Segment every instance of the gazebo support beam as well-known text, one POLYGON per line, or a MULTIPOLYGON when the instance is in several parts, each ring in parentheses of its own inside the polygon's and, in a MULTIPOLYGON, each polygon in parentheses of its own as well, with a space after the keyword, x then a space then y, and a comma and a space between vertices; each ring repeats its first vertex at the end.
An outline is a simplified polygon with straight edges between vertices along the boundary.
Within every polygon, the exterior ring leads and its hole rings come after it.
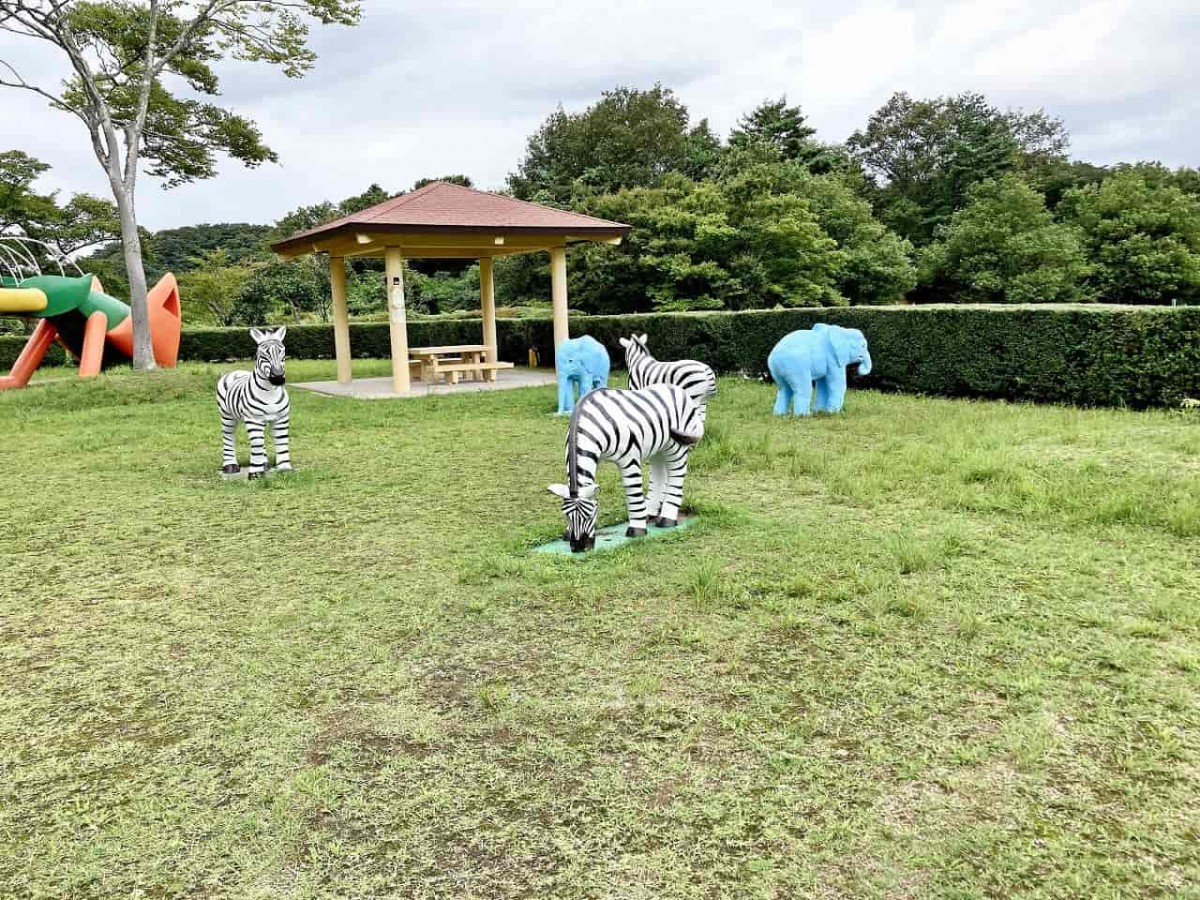
POLYGON ((399 247, 387 247, 385 258, 391 351, 392 355, 393 389, 396 393, 404 394, 410 391, 410 374, 406 314, 403 278, 403 258, 399 247))
POLYGON ((566 252, 565 247, 555 247, 550 250, 552 295, 553 327, 554 344, 556 348, 569 337, 568 318, 567 283, 566 252))
POLYGON ((335 351, 337 367, 337 381, 342 384, 352 383, 352 368, 344 258, 330 255, 329 259, 335 351))
POLYGON ((494 267, 493 260, 487 256, 479 259, 480 288, 481 298, 481 309, 483 324, 483 344, 487 347, 486 360, 493 363, 497 361, 497 337, 494 282, 494 267))

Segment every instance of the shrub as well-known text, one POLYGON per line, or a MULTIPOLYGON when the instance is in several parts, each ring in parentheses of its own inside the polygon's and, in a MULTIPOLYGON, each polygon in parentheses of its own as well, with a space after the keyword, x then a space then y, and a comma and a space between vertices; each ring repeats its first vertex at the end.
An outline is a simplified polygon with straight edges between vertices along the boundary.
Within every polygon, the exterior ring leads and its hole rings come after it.
POLYGON ((1082 281, 1088 270, 1077 229, 1054 222, 1041 195, 1015 176, 1009 175, 980 183, 970 190, 968 206, 954 213, 947 224, 938 229, 937 240, 921 253, 922 282, 940 295, 948 292, 966 302, 1065 302, 1083 299, 1082 281))
MULTIPOLYGON (((788 332, 825 321, 861 329, 868 337, 875 366, 869 378, 851 377, 858 386, 949 396, 967 396, 1089 405, 1170 406, 1187 397, 1200 397, 1200 308, 1083 306, 919 307, 863 307, 572 317, 571 334, 590 334, 607 346, 616 364, 624 362, 618 339, 633 332, 647 332, 651 348, 660 359, 697 358, 723 372, 765 377, 766 359, 774 344, 788 332)), ((497 320, 500 358, 524 364, 530 348, 537 350, 542 365, 552 364, 553 323, 548 319, 514 318, 497 320)), ((182 360, 214 361, 250 358, 254 346, 245 329, 186 329, 181 344, 182 360)), ((409 346, 478 343, 481 325, 478 319, 435 319, 409 322, 409 346)), ((287 344, 291 358, 333 358, 333 337, 330 325, 289 325, 287 344)), ((389 357, 390 342, 387 322, 352 323, 350 344, 356 358, 389 357)), ((25 338, 0 335, 0 366, 10 367, 25 338)))
POLYGON ((1168 303, 1174 300, 1186 303, 1200 302, 1200 198, 1188 194, 1145 168, 1133 168, 1117 172, 1100 184, 1067 191, 1062 204, 1064 214, 1081 227, 1095 268, 1091 281, 1102 300, 1129 303, 1168 303))

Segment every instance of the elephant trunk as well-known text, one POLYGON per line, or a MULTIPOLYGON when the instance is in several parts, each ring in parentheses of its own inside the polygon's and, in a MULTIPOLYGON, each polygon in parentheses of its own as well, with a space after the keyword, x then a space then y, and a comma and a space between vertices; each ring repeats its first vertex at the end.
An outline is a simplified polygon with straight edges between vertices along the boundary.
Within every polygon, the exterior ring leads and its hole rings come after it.
POLYGON ((858 375, 863 376, 870 374, 872 367, 872 362, 870 354, 868 350, 864 350, 862 358, 858 365, 858 375))

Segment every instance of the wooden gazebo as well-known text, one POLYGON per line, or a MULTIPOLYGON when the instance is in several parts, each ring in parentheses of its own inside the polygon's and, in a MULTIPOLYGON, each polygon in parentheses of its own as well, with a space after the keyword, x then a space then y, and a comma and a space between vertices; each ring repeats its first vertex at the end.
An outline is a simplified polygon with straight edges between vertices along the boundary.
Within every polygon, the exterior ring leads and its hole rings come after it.
POLYGON ((498 362, 492 259, 498 256, 539 251, 550 253, 554 342, 556 346, 568 337, 566 249, 569 244, 585 241, 618 245, 630 226, 443 182, 433 182, 415 191, 298 234, 272 245, 274 252, 288 259, 311 253, 329 254, 338 382, 352 382, 351 352, 344 263, 346 257, 380 257, 385 258, 394 391, 406 394, 410 389, 410 366, 402 266, 403 258, 456 258, 479 259, 483 341, 487 363, 498 362))

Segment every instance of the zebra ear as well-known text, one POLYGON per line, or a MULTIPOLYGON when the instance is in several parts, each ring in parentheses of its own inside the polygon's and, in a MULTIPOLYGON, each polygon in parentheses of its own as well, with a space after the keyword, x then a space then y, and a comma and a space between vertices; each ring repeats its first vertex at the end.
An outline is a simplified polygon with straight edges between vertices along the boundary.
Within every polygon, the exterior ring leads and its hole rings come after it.
POLYGON ((638 342, 644 347, 647 345, 648 337, 647 333, 643 333, 637 336, 638 342))
POLYGON ((632 342, 629 338, 622 337, 618 339, 621 347, 627 349, 631 346, 632 342))
POLYGON ((570 496, 569 486, 562 484, 550 484, 547 489, 550 492, 563 499, 568 499, 570 496))
POLYGON ((275 340, 283 342, 286 334, 287 329, 286 326, 282 326, 275 331, 271 336, 275 340))
POLYGON ((578 493, 579 499, 590 500, 596 497, 599 488, 599 484, 592 484, 580 488, 578 493))
POLYGON ((250 328, 249 333, 253 340, 257 343, 262 343, 266 336, 263 332, 256 328, 250 328))

